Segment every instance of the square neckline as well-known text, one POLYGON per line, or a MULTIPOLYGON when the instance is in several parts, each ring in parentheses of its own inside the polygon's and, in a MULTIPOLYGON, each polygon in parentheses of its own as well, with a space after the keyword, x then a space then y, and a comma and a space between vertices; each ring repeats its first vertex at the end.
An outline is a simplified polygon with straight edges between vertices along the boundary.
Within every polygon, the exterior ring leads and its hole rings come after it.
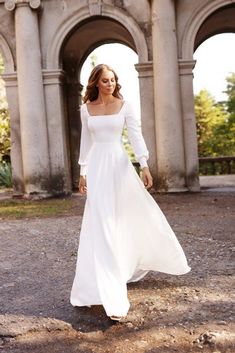
POLYGON ((89 112, 87 105, 87 103, 83 104, 85 105, 88 116, 92 118, 99 117, 115 116, 119 115, 121 112, 126 102, 127 101, 123 101, 123 103, 120 109, 117 113, 112 114, 96 115, 91 115, 89 112))

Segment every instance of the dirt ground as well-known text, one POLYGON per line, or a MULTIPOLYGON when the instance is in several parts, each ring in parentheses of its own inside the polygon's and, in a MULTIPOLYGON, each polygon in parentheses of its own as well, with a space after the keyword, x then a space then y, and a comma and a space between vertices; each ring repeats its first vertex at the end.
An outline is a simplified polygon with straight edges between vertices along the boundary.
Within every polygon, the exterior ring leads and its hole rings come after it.
POLYGON ((102 307, 96 306, 90 308, 73 308, 68 301, 74 273, 78 240, 85 198, 81 196, 73 196, 76 200, 71 212, 60 217, 26 218, 18 220, 0 219, 0 253, 1 259, 0 270, 0 353, 109 353, 169 353, 173 352, 184 353, 197 352, 230 353, 235 352, 234 300, 232 290, 234 286, 234 258, 232 254, 235 249, 234 241, 235 225, 235 189, 225 192, 221 191, 205 191, 194 194, 153 195, 167 217, 185 251, 192 270, 187 275, 173 276, 151 272, 138 283, 127 285, 131 307, 127 317, 115 325, 105 314, 102 307))

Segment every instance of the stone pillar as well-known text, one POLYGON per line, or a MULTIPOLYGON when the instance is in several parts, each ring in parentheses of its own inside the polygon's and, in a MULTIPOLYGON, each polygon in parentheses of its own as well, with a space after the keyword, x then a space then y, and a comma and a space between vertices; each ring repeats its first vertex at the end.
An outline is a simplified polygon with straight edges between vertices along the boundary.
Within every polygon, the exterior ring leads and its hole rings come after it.
POLYGON ((184 157, 183 134, 179 76, 177 52, 177 45, 174 0, 153 0, 152 5, 152 25, 153 47, 154 87, 155 118, 156 126, 157 163, 158 175, 158 187, 159 191, 164 191, 175 192, 187 190, 185 186, 185 164, 184 157))
POLYGON ((194 109, 193 77, 192 71, 195 65, 195 60, 179 60, 180 77, 182 102, 183 119, 184 139, 185 158, 186 168, 186 180, 187 186, 190 191, 199 191, 200 189, 199 179, 198 156, 197 136, 196 131, 196 123, 194 109))
POLYGON ((154 180, 154 185, 157 181, 157 161, 156 148, 155 125, 154 106, 153 83, 153 66, 152 62, 147 62, 145 63, 140 63, 135 65, 136 71, 137 69, 139 79, 140 97, 141 112, 142 130, 144 138, 150 154, 148 162, 149 167, 154 180))
POLYGON ((64 105, 65 96, 64 87, 65 75, 62 70, 44 70, 43 72, 46 106, 46 110, 48 118, 49 153, 50 157, 51 183, 51 190, 53 194, 71 194, 71 169, 70 160, 68 124, 66 111, 64 105))
POLYGON ((13 190, 13 196, 18 196, 24 194, 24 178, 23 173, 22 154, 21 145, 20 124, 20 120, 18 100, 18 88, 17 77, 16 73, 7 73, 2 75, 3 80, 4 78, 9 109, 10 117, 10 124, 11 132, 10 130, 11 140, 11 164, 12 168, 13 190))
POLYGON ((71 164, 72 182, 72 186, 74 190, 78 189, 80 171, 79 170, 78 160, 79 158, 79 151, 81 130, 81 126, 80 113, 79 107, 81 103, 81 95, 83 87, 76 78, 67 76, 66 92, 67 96, 68 117, 69 123, 69 131, 70 153, 71 164))
POLYGON ((15 10, 15 25, 16 47, 18 87, 20 119, 23 167, 25 190, 27 194, 47 194, 50 188, 50 171, 47 130, 46 116, 43 87, 41 65, 41 58, 37 12, 35 10, 40 7, 40 0, 5 0, 5 7, 9 10, 15 10))

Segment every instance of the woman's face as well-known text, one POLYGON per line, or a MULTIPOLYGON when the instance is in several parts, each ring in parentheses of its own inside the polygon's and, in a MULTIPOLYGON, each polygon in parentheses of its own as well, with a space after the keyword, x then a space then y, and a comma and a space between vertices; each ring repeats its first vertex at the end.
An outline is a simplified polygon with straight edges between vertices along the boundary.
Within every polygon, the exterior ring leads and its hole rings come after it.
POLYGON ((116 87, 116 82, 115 77, 113 72, 108 70, 103 70, 98 82, 97 86, 100 94, 110 95, 110 94, 112 95, 116 87))

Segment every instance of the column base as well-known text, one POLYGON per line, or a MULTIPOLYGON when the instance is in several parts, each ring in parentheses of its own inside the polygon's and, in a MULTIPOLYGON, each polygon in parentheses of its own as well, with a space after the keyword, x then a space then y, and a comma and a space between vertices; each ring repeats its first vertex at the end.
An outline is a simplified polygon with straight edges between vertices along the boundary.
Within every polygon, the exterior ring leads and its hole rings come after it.
POLYGON ((161 188, 157 188, 156 191, 158 193, 182 193, 189 192, 189 189, 185 187, 170 187, 167 189, 161 188))
POLYGON ((190 193, 191 192, 200 192, 201 190, 200 185, 196 185, 198 186, 189 186, 188 188, 190 193))
POLYGON ((70 191, 68 192, 53 193, 41 192, 42 193, 38 192, 26 193, 22 195, 22 198, 28 200, 40 200, 52 198, 64 197, 68 197, 72 195, 72 192, 70 191))
POLYGON ((32 192, 30 193, 24 193, 23 195, 23 199, 30 200, 41 200, 45 199, 50 198, 53 196, 51 193, 43 192, 32 192))
POLYGON ((20 199, 24 197, 24 193, 22 192, 14 191, 13 189, 12 198, 15 199, 20 199))

